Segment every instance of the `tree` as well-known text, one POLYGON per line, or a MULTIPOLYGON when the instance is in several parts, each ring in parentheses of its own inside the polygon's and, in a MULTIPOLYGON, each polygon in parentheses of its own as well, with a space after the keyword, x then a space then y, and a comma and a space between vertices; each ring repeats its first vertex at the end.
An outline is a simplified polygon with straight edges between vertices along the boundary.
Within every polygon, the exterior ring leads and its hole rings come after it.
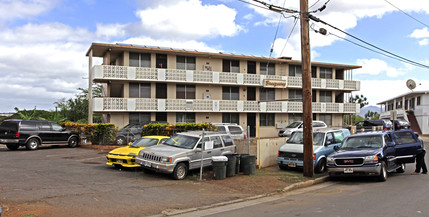
POLYGON ((360 104, 360 108, 362 108, 370 103, 368 102, 366 97, 364 97, 361 93, 360 97, 359 95, 352 96, 349 98, 349 102, 352 103, 356 103, 360 104))
POLYGON ((32 120, 37 119, 36 105, 33 110, 29 111, 28 111, 25 109, 21 111, 16 107, 13 109, 18 113, 16 113, 19 117, 20 119, 27 120, 32 120))

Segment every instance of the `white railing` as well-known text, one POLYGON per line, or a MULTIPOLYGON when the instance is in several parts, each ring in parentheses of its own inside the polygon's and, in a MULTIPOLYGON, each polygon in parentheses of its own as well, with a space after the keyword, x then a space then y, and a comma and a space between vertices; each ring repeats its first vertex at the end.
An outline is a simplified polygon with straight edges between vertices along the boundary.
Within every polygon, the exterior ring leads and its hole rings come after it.
MULTIPOLYGON (((198 100, 176 99, 157 99, 135 98, 95 98, 93 103, 94 107, 93 112, 113 112, 117 111, 130 112, 152 112, 183 112, 187 111, 196 112, 223 112, 276 113, 298 113, 302 112, 302 102, 292 102, 282 101, 268 102, 246 101, 224 100, 198 100)), ((312 108, 314 113, 359 113, 360 109, 358 104, 348 103, 316 103, 312 102, 312 108)))
MULTIPOLYGON (((154 81, 177 82, 187 82, 211 84, 232 84, 252 86, 263 86, 263 80, 273 80, 286 81, 286 87, 302 88, 302 78, 298 77, 271 75, 261 75, 238 73, 232 73, 188 70, 168 69, 147 68, 139 67, 116 66, 110 65, 97 65, 93 67, 93 78, 95 81, 118 80, 141 81, 154 81)), ((322 79, 316 78, 311 78, 312 88, 321 89, 335 89, 352 91, 356 91, 360 90, 360 82, 351 80, 322 79)), ((284 88, 282 85, 275 88, 284 88)))

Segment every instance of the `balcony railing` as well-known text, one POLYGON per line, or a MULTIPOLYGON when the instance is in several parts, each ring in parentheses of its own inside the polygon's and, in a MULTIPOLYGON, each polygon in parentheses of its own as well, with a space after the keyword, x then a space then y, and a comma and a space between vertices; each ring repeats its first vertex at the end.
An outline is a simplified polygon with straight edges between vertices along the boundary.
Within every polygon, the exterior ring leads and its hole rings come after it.
MULTIPOLYGON (((264 113, 302 113, 302 102, 290 102, 282 101, 268 102, 246 101, 224 100, 197 100, 175 99, 159 99, 137 98, 93 98, 94 112, 247 112, 251 113, 255 112, 264 113)), ((347 113, 352 114, 361 112, 358 104, 350 103, 328 103, 312 102, 312 108, 314 113, 347 113)))
MULTIPOLYGON (((92 78, 97 82, 113 80, 142 81, 154 81, 177 82, 187 82, 207 84, 232 84, 250 86, 264 86, 264 81, 268 80, 273 81, 281 81, 286 85, 274 86, 274 88, 285 88, 289 87, 298 88, 302 87, 302 77, 297 77, 270 75, 262 75, 238 73, 232 73, 205 71, 184 70, 172 69, 164 69, 122 66, 104 65, 97 65, 93 67, 93 74, 92 78)), ((360 81, 327 79, 312 78, 312 88, 319 89, 334 89, 352 91, 356 91, 360 90, 360 81)))

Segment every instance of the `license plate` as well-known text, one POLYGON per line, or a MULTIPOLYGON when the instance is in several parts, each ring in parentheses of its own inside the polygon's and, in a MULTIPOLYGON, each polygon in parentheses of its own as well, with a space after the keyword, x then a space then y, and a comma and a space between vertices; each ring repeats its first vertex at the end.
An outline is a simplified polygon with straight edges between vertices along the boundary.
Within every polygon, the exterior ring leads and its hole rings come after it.
POLYGON ((294 162, 288 162, 288 167, 296 167, 296 163, 294 162))
POLYGON ((123 163, 123 160, 117 159, 119 160, 116 160, 117 163, 123 163))
POLYGON ((344 173, 353 173, 353 168, 344 168, 344 173))

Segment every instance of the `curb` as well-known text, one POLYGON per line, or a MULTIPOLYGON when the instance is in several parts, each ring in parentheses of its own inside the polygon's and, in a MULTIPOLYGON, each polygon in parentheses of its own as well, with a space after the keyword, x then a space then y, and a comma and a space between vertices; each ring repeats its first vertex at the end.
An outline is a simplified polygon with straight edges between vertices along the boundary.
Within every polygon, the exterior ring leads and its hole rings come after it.
MULTIPOLYGON (((249 197, 230 201, 222 202, 215 204, 199 207, 186 209, 182 210, 162 211, 162 213, 158 215, 154 215, 151 217, 160 217, 171 216, 180 215, 192 212, 204 210, 217 207, 233 204, 247 201, 254 200, 279 194, 279 193, 274 192, 276 193, 270 193, 259 195, 249 197)), ((284 188, 281 192, 283 193, 288 192, 302 188, 308 187, 314 185, 319 184, 328 180, 330 176, 324 176, 315 179, 293 184, 284 188)))

